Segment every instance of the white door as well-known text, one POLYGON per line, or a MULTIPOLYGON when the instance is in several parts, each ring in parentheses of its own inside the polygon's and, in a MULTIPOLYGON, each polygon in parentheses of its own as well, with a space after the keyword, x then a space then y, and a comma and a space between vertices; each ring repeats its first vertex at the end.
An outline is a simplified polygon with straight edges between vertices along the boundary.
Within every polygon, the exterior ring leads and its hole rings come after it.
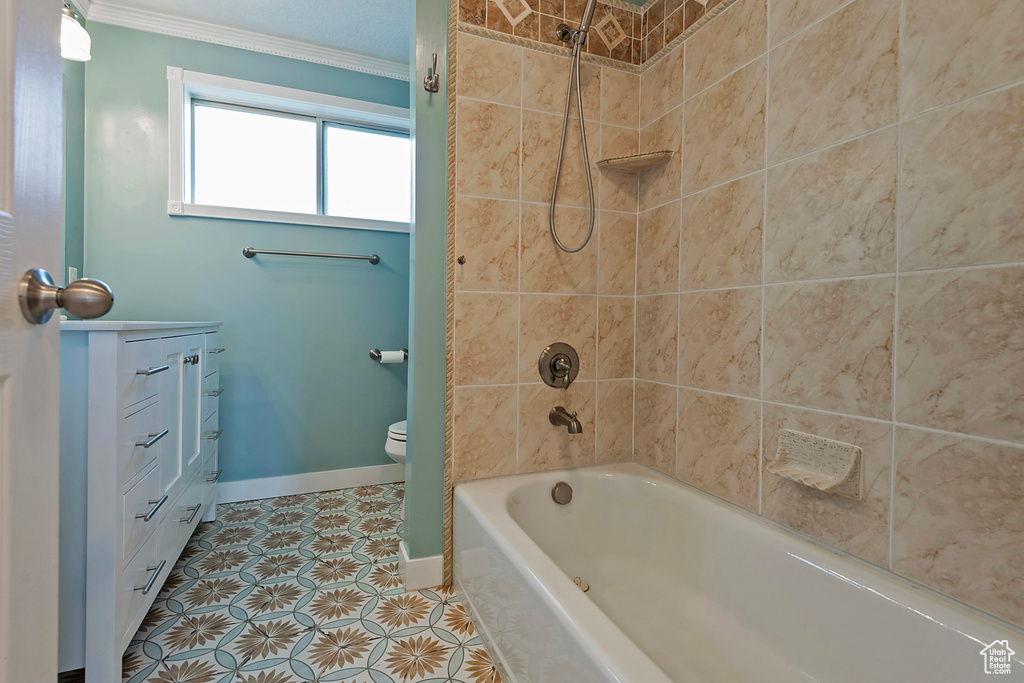
POLYGON ((58 565, 58 485, 59 329, 56 315, 45 325, 31 325, 21 316, 18 300, 18 282, 23 272, 39 267, 58 275, 60 270, 61 214, 62 77, 59 50, 60 2, 41 0, 0 0, 0 683, 52 682, 56 680, 58 565))

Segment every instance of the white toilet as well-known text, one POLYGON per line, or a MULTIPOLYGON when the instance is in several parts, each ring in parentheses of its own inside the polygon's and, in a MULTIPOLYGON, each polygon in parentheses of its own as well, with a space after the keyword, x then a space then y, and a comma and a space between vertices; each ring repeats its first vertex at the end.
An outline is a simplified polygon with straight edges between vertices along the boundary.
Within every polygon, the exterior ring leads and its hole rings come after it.
POLYGON ((406 459, 407 419, 396 423, 389 426, 387 440, 385 446, 386 453, 396 462, 405 465, 406 459))

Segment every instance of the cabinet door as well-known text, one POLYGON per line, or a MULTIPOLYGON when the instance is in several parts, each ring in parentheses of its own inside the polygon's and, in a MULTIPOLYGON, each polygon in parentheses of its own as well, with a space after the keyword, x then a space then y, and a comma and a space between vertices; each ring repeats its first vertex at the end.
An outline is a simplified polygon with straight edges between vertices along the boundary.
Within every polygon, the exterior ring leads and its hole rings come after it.
POLYGON ((187 480, 191 480, 202 466, 201 431, 202 420, 201 409, 201 392, 204 362, 204 334, 184 336, 185 359, 189 361, 183 364, 181 391, 181 431, 183 466, 183 473, 187 480))
POLYGON ((160 470, 162 494, 173 500, 185 482, 182 464, 181 411, 181 391, 186 355, 184 338, 170 338, 162 340, 163 362, 169 366, 169 370, 161 374, 160 397, 160 405, 164 415, 164 422, 170 433, 163 440, 160 455, 160 470))
POLYGON ((163 493, 173 500, 201 465, 200 450, 201 401, 200 396, 202 375, 203 334, 163 339, 164 361, 171 369, 163 374, 160 399, 165 415, 165 421, 172 426, 161 452, 161 481, 163 493))

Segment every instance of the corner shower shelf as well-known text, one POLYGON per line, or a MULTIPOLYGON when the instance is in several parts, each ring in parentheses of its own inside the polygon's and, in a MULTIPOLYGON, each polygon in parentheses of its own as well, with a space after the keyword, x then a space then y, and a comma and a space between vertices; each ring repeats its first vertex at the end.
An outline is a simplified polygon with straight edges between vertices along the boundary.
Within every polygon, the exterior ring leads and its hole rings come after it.
POLYGON ((597 161, 597 167, 602 169, 636 173, 640 173, 668 161, 673 155, 673 151, 658 151, 613 158, 597 161))

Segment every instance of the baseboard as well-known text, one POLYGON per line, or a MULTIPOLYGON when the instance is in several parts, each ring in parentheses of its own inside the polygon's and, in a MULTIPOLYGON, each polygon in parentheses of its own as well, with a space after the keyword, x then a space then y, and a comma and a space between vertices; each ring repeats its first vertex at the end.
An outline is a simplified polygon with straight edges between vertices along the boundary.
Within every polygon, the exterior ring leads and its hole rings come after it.
POLYGON ((217 484, 217 503, 229 503, 288 495, 326 491, 359 486, 404 481, 405 470, 404 465, 393 464, 307 473, 292 475, 223 482, 217 484))
POLYGON ((409 559, 406 545, 404 539, 400 542, 399 565, 404 581, 406 590, 409 591, 435 587, 443 584, 443 556, 439 555, 414 559, 409 559))

